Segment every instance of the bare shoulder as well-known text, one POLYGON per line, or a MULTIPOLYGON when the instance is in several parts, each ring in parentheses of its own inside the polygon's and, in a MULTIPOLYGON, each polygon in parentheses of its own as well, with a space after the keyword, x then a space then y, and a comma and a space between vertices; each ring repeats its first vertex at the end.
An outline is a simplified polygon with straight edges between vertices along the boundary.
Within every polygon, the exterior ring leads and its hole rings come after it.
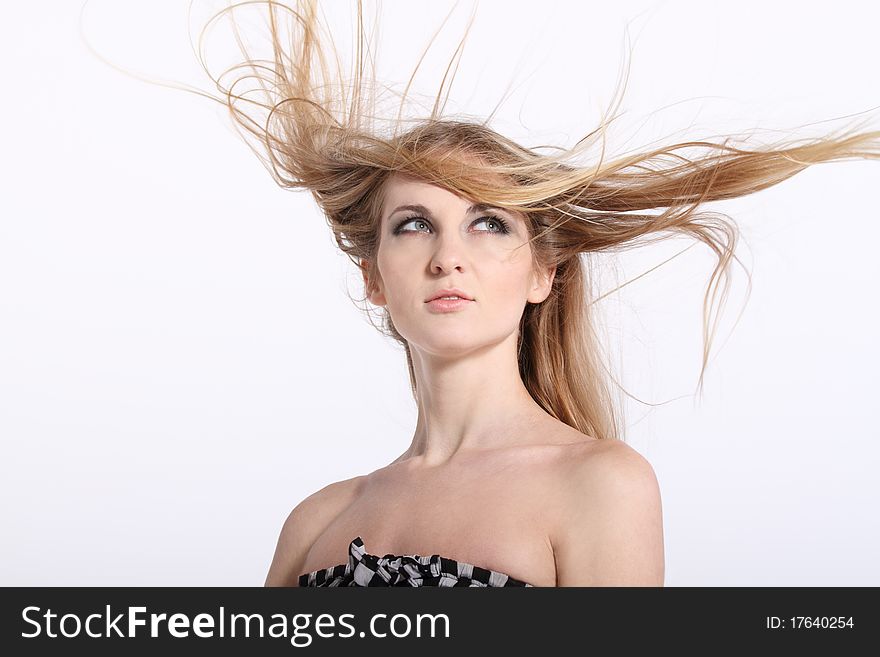
POLYGON ((264 586, 297 586, 298 574, 313 543, 330 522, 355 499, 366 476, 357 476, 344 480, 331 483, 309 495, 296 505, 288 515, 283 524, 280 532, 272 562, 264 586))
POLYGON ((663 586, 664 560, 662 513, 660 489, 653 467, 637 450, 620 440, 591 440, 573 448, 561 475, 560 497, 561 521, 555 525, 551 539, 557 566, 557 581, 559 586, 663 586))
POLYGON ((567 458, 566 476, 572 478, 568 483, 578 486, 598 486, 602 487, 612 484, 621 485, 651 482, 656 483, 655 473, 649 461, 634 448, 621 440, 609 439, 589 439, 573 446, 567 458))

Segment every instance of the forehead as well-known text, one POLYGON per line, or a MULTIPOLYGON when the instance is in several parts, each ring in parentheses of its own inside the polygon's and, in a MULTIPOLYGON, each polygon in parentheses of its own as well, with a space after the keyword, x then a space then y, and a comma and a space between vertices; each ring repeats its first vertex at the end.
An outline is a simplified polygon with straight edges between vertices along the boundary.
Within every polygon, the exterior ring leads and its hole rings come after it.
POLYGON ((461 211, 482 211, 488 209, 492 209, 520 220, 519 213, 509 211, 498 207, 469 200, 445 188, 399 173, 395 173, 386 181, 382 209, 382 217, 387 218, 401 206, 410 205, 424 205, 429 212, 433 209, 438 211, 445 207, 461 211))
POLYGON ((383 212, 387 214, 398 205, 412 202, 444 204, 453 203, 467 204, 466 200, 454 193, 441 187, 413 178, 396 173, 386 181, 383 208, 383 212))

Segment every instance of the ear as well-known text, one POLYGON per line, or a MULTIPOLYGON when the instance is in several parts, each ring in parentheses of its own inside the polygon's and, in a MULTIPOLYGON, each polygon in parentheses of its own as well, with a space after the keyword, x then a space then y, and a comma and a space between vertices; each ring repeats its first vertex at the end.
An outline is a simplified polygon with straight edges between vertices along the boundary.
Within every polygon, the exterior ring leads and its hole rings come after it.
POLYGON ((539 274, 533 274, 532 279, 533 284, 526 301, 533 303, 541 303, 548 297, 551 291, 556 272, 556 265, 546 269, 539 274))
POLYGON ((381 280, 376 280, 375 283, 371 283, 368 274, 369 261, 362 259, 360 261, 360 267, 368 300, 374 305, 379 306, 383 306, 387 304, 384 294, 381 289, 381 280))

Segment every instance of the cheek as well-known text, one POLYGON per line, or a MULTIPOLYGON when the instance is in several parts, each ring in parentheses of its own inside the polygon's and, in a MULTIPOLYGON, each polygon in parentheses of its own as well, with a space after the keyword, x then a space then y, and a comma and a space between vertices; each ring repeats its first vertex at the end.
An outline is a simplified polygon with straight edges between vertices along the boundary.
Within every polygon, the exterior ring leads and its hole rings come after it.
POLYGON ((377 263, 383 283, 383 292, 390 309, 414 295, 417 290, 409 289, 417 284, 418 278, 415 268, 415 262, 413 256, 399 250, 384 250, 380 249, 377 255, 377 263))
POLYGON ((522 262, 518 262, 512 265, 509 261, 499 263, 489 271, 481 271, 479 279, 487 301, 488 308, 495 314, 503 315, 507 319, 513 318, 518 320, 524 309, 530 285, 530 264, 522 262))
POLYGON ((528 250, 524 248, 513 249, 508 247, 502 251, 499 251, 491 261, 493 270, 492 280, 519 296, 526 295, 531 282, 531 256, 528 250))

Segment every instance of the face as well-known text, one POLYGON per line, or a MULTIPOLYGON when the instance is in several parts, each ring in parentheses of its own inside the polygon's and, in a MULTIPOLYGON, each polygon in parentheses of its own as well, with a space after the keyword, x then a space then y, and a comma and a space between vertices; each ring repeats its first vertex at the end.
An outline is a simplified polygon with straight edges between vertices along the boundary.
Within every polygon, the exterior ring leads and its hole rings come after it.
POLYGON ((460 354, 503 340, 516 332, 527 302, 539 303, 548 296, 555 271, 549 270, 538 276, 533 270, 527 225, 522 215, 496 208, 474 208, 472 202, 442 188, 396 174, 386 184, 380 227, 381 235, 377 258, 379 275, 368 298, 375 305, 386 306, 397 330, 413 348, 436 354, 460 354), (455 310, 444 313, 428 302, 440 289, 457 288, 473 299, 455 310))

